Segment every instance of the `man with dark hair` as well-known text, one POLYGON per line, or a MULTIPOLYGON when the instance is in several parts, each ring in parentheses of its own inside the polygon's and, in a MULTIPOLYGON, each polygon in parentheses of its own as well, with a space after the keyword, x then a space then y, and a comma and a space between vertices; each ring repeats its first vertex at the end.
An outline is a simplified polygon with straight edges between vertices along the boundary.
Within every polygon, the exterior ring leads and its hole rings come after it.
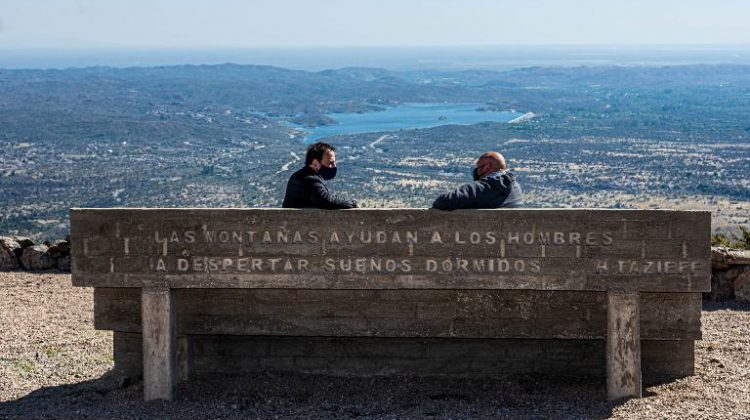
POLYGON ((336 176, 335 148, 329 144, 318 141, 307 148, 305 166, 301 169, 292 174, 288 182, 285 196, 282 207, 287 208, 347 209, 357 207, 356 201, 350 200, 343 200, 338 198, 328 188, 325 181, 332 179, 336 176))
POLYGON ((514 174, 507 171, 507 165, 503 156, 496 152, 489 152, 480 156, 473 171, 474 181, 449 192, 440 195, 433 204, 433 208, 443 210, 468 209, 479 209, 520 207, 522 203, 522 192, 514 174))

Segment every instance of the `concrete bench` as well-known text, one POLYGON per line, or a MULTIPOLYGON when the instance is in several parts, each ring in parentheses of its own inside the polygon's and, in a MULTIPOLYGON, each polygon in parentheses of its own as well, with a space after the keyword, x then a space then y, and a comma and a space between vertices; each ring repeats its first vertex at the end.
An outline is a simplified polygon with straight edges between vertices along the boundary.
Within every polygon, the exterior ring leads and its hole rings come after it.
POLYGON ((710 290, 710 213, 693 211, 554 209, 479 210, 447 212, 418 209, 369 209, 338 211, 271 209, 74 209, 70 211, 74 286, 95 287, 95 328, 113 330, 115 368, 143 372, 145 400, 173 398, 176 381, 197 374, 216 372, 250 372, 267 369, 346 374, 424 374, 487 375, 512 373, 605 374, 608 399, 642 396, 642 373, 656 377, 678 377, 693 374, 694 340, 700 339, 701 292, 710 290))

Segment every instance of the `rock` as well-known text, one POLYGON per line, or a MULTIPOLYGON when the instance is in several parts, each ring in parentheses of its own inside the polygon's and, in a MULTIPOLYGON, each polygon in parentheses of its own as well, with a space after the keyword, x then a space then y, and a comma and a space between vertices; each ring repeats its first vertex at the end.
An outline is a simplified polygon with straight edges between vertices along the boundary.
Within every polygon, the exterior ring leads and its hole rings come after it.
POLYGON ((731 267, 726 262, 726 248, 722 247, 712 247, 711 252, 711 256, 712 266, 713 270, 725 270, 731 267))
POLYGON ((735 279, 734 284, 734 293, 737 300, 744 302, 750 302, 750 271, 744 271, 735 279))
POLYGON ((17 248, 22 246, 14 239, 14 238, 6 236, 0 236, 0 247, 13 248, 17 248))
POLYGON ((6 271, 13 270, 18 268, 18 262, 15 253, 8 251, 0 246, 0 271, 6 271))
POLYGON ((722 368, 726 367, 725 366, 725 365, 721 359, 714 357, 713 357, 709 359, 709 362, 717 365, 717 367, 722 368))
POLYGON ((712 269, 715 270, 724 270, 728 269, 732 266, 724 262, 712 260, 712 269))
POLYGON ((742 250, 730 249, 727 254, 727 263, 734 265, 750 265, 750 250, 742 250))
POLYGON ((25 248, 29 247, 34 246, 34 243, 30 238, 26 237, 20 237, 16 236, 12 238, 20 244, 21 248, 25 248))
POLYGON ((55 259, 49 254, 47 245, 36 245, 25 248, 21 258, 21 264, 24 269, 29 270, 43 270, 53 268, 55 267, 56 263, 55 259))
POLYGON ((71 270, 71 258, 69 254, 58 259, 57 260, 57 266, 60 271, 66 272, 70 272, 71 270))
POLYGON ((19 264, 17 256, 18 252, 21 248, 20 244, 12 238, 8 237, 0 237, 0 271, 13 270, 19 268, 19 264))
POLYGON ((726 271, 726 275, 728 280, 730 281, 734 281, 744 270, 743 266, 732 266, 734 267, 727 270, 726 271))
POLYGON ((720 268, 731 265, 745 265, 750 264, 750 250, 744 250, 722 247, 712 247, 711 255, 712 263, 716 268, 720 268))
POLYGON ((69 241, 62 240, 55 243, 55 244, 50 246, 48 251, 54 259, 59 259, 66 256, 70 254, 71 247, 69 241))
POLYGON ((719 301, 731 299, 734 297, 732 283, 727 277, 727 271, 713 271, 711 278, 711 290, 709 294, 710 299, 714 301, 719 301))

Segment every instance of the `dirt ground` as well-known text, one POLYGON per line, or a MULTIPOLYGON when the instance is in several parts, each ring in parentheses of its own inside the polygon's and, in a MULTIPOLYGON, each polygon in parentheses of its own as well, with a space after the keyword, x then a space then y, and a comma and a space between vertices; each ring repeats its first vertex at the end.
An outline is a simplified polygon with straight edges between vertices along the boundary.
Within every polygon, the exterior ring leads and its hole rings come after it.
POLYGON ((703 315, 703 340, 696 343, 696 376, 645 388, 645 398, 607 404, 603 379, 585 379, 521 376, 484 380, 397 377, 349 378, 268 373, 250 377, 204 379, 179 386, 177 402, 142 403, 142 384, 112 372, 112 333, 93 329, 93 293, 91 289, 70 287, 70 276, 65 274, 0 273, 0 418, 188 418, 193 419, 216 418, 518 418, 750 418, 750 306, 733 302, 720 304, 705 303, 703 315))

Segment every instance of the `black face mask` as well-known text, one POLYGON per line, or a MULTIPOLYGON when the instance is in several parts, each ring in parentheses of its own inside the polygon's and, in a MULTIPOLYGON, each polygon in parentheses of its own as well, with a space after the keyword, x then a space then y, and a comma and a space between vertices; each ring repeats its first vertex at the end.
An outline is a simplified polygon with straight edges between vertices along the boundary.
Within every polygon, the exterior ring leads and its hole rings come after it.
POLYGON ((337 171, 337 167, 334 167, 330 168, 322 165, 318 172, 324 180, 330 180, 334 178, 335 178, 337 171))
POLYGON ((475 167, 472 171, 473 180, 476 181, 477 181, 482 178, 480 177, 478 172, 478 168, 475 167))

